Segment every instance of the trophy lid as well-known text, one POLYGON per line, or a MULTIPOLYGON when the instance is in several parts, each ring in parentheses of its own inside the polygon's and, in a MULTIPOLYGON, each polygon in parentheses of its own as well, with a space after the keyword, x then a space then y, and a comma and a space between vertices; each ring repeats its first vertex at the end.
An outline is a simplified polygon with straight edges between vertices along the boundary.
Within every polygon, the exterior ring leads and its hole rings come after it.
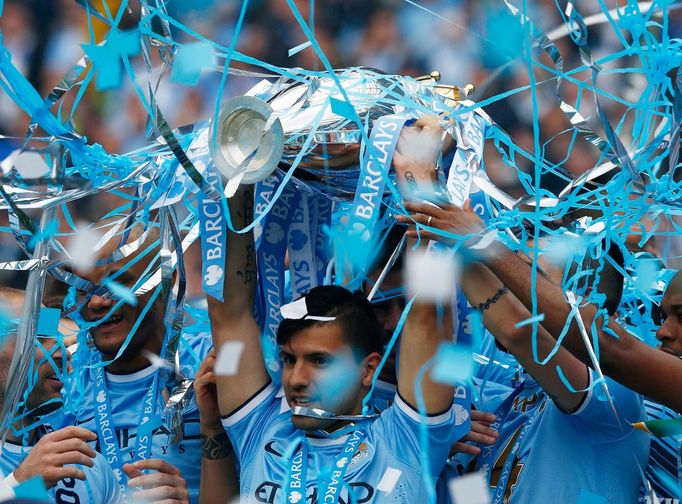
POLYGON ((274 111, 264 100, 251 96, 238 96, 226 100, 221 106, 219 113, 211 123, 209 133, 209 149, 216 166, 223 175, 230 180, 243 171, 242 182, 248 184, 254 183, 264 179, 273 172, 283 153, 284 143, 284 133, 279 119, 269 120, 274 111))

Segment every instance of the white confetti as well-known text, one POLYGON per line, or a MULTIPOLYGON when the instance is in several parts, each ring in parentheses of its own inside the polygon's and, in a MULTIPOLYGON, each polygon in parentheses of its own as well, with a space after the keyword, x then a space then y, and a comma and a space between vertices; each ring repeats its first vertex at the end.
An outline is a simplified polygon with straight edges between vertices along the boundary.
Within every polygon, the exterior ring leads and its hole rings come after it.
POLYGON ((387 493, 393 492, 392 491, 401 475, 401 471, 392 467, 388 467, 386 470, 377 486, 377 490, 387 493))
POLYGON ((218 352, 214 369, 215 374, 218 376, 232 376, 237 373, 239 364, 244 346, 243 342, 236 341, 232 342, 228 342, 223 344, 218 352))
POLYGON ((144 350, 143 353, 144 355, 155 368, 163 368, 167 369, 171 371, 173 370, 173 366, 159 356, 150 351, 144 350))
POLYGON ((409 253, 407 257, 405 273, 405 280, 409 297, 417 295, 419 300, 430 302, 448 302, 454 294, 457 267, 454 257, 444 252, 433 249, 425 252, 420 250, 409 253))
POLYGON ((28 179, 33 178, 37 178, 43 176, 48 175, 49 169, 42 155, 36 152, 25 151, 27 152, 16 151, 12 154, 13 158, 12 161, 14 167, 21 177, 28 179))
POLYGON ((0 478, 0 501, 10 500, 15 498, 15 493, 13 489, 7 481, 3 478, 0 478))
POLYGON ((97 254, 99 249, 98 244, 101 238, 102 234, 96 230, 79 223, 77 226, 78 232, 69 240, 66 250, 69 256, 68 261, 73 267, 82 272, 89 272, 94 266, 97 259, 97 254))
POLYGON ((490 497, 485 479, 482 472, 478 472, 451 479, 448 483, 449 492, 454 504, 490 504, 490 497))

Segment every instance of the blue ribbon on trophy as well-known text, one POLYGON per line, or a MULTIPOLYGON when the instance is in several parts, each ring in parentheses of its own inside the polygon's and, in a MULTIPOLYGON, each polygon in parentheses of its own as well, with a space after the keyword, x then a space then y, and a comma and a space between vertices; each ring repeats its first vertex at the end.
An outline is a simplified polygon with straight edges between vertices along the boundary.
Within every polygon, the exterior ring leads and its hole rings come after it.
MULTIPOLYGON (((216 201, 202 192, 198 206, 200 227, 202 259, 202 287, 205 293, 218 300, 223 301, 224 270, 226 247, 226 223, 223 206, 220 200, 216 201)), ((221 182, 214 165, 206 165, 206 181, 222 193, 221 182)))

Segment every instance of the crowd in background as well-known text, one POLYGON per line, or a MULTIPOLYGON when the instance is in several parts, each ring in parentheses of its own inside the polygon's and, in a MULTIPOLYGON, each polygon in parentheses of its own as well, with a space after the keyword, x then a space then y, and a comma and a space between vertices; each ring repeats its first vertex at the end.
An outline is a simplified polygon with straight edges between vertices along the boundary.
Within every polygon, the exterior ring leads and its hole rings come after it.
MULTIPOLYGON (((559 107, 555 75, 537 68, 536 105, 528 89, 529 75, 523 40, 530 38, 502 1, 426 0, 417 3, 400 0, 331 0, 323 2, 295 1, 294 5, 313 30, 315 37, 332 67, 367 66, 393 74, 420 76, 439 70, 443 83, 461 85, 472 83, 478 88, 472 98, 479 102, 516 88, 522 91, 487 104, 484 109, 511 136, 516 145, 527 152, 534 152, 534 130, 538 131, 541 156, 560 173, 574 176, 598 164, 600 152, 582 138, 573 139, 569 121, 559 107), (537 108, 539 128, 533 126, 533 108, 537 108)), ((84 54, 82 46, 90 41, 90 33, 99 42, 107 35, 106 27, 88 15, 81 2, 69 0, 12 0, 4 2, 0 25, 3 44, 11 54, 13 63, 45 97, 84 54)), ((73 107, 78 89, 71 90, 54 111, 64 120, 72 120, 76 130, 111 153, 127 153, 154 140, 147 112, 126 75, 121 87, 107 92, 98 92, 92 84, 73 107)), ((307 40, 286 0, 257 0, 250 2, 236 42, 237 51, 272 65, 321 70, 325 69, 311 46, 289 57, 288 51, 307 40)), ((249 90, 261 77, 229 77, 222 95, 218 96, 221 73, 205 71, 196 87, 171 83, 166 73, 154 95, 158 105, 172 127, 210 119, 216 110, 216 103, 249 90)), ((242 3, 211 0, 165 1, 169 16, 225 48, 231 45, 242 3)), ((21 144, 30 120, 4 93, 0 93, 0 134, 18 138, 0 140, 0 158, 21 144)), ((599 76, 599 88, 636 102, 645 84, 644 76, 636 72, 609 73, 608 68, 599 76)), ((486 172, 497 186, 514 196, 522 195, 518 171, 504 164, 492 145, 486 145, 486 172)), ((562 25, 565 2, 539 0, 528 3, 528 15, 546 34, 562 25)), ((595 60, 622 49, 622 42, 609 22, 600 22, 589 29, 589 44, 595 60)), ((559 91, 563 100, 579 109, 598 132, 593 94, 565 79, 559 91)), ((101 195, 94 206, 83 199, 71 209, 75 215, 91 222, 122 203, 113 195, 101 195)), ((582 65, 576 47, 566 35, 555 41, 563 56, 564 73, 582 65)), ((542 169, 542 186, 558 194, 569 179, 542 169)), ((622 104, 600 97, 600 102, 612 124, 617 124, 625 110, 622 104)), ((680 36, 682 9, 669 12, 669 36, 680 36)), ((93 9, 115 13, 122 2, 118 0, 89 2, 93 9)), ((531 159, 517 156, 517 168, 535 177, 536 167, 531 159)), ((147 75, 141 57, 133 61, 134 76, 141 82, 147 75)), ((172 37, 181 44, 193 41, 187 34, 171 25, 172 37)), ((585 18, 602 11, 598 3, 579 6, 585 18)), ((131 14, 125 14, 119 26, 123 31, 138 26, 131 14)), ((574 80, 590 83, 589 71, 571 74, 574 80)), ((263 68, 249 67, 233 61, 231 67, 263 72, 263 68)), ((11 260, 16 247, 8 246, 2 259, 11 260)), ((629 68, 628 59, 619 59, 611 66, 629 68)), ((14 239, 3 231, 0 241, 10 244, 14 239)), ((0 225, 7 226, 7 213, 1 212, 0 225)), ((540 56, 540 63, 552 67, 551 59, 540 56)), ((628 132, 631 116, 624 121, 623 131, 628 132)), ((137 2, 130 2, 132 12, 139 12, 137 2)), ((603 5, 613 9, 617 3, 610 1, 603 5)))

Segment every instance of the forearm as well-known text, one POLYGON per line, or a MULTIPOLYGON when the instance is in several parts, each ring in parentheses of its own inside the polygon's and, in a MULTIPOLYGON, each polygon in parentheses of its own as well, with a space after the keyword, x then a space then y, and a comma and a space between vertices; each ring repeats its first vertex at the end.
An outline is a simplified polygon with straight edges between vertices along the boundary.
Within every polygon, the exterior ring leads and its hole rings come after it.
POLYGON ((505 292, 502 282, 486 267, 480 263, 471 263, 464 266, 460 285, 472 306, 488 303, 488 307, 482 311, 484 325, 501 345, 515 356, 524 369, 534 377, 543 388, 564 411, 573 411, 583 400, 584 392, 571 392, 557 371, 557 366, 561 367, 564 377, 574 390, 583 390, 588 384, 588 373, 585 365, 563 348, 555 349, 557 341, 542 325, 538 325, 534 332, 532 324, 523 324, 531 315, 529 311, 512 292, 505 292), (552 357, 545 361, 552 352, 552 357))
MULTIPOLYGON (((565 300, 562 288, 546 279, 542 274, 536 274, 533 282, 531 267, 514 253, 500 244, 496 244, 493 251, 487 256, 485 264, 527 309, 531 314, 533 307, 533 292, 535 293, 536 311, 544 315, 543 325, 551 334, 558 335, 563 332, 571 313, 571 307, 565 300)), ((562 344, 584 362, 590 364, 590 359, 577 326, 572 320, 562 344)), ((590 327, 595 314, 584 309, 583 318, 586 327, 590 327)))
POLYGON ((201 426, 201 438, 202 456, 199 504, 223 504, 230 501, 239 494, 239 490, 235 457, 229 439, 222 426, 218 424, 210 427, 201 426))
MULTIPOLYGON (((427 413, 439 413, 451 406, 454 389, 451 385, 434 382, 431 378, 431 369, 425 372, 420 382, 420 372, 425 365, 433 366, 432 360, 442 342, 452 340, 453 328, 452 312, 449 300, 445 300, 440 306, 420 300, 418 294, 416 299, 412 304, 404 325, 400 341, 400 346, 398 372, 398 388, 403 398, 414 406, 418 406, 416 399, 418 395, 416 389, 421 388, 425 408, 427 413)), ((409 242, 407 249, 412 250, 409 242)))
MULTIPOLYGON (((224 271, 223 302, 208 296, 209 316, 213 322, 227 324, 243 316, 245 312, 250 314, 254 303, 257 282, 255 246, 252 232, 238 233, 228 229, 226 238, 224 271)), ((241 186, 232 198, 228 198, 228 205, 232 227, 236 230, 242 230, 253 221, 253 211, 254 199, 253 186, 241 186)))
MULTIPOLYGON (((208 308, 213 342, 219 358, 222 349, 240 354, 235 374, 217 376, 217 391, 221 414, 229 414, 241 405, 267 382, 269 378, 264 365, 260 340, 260 330, 254 318, 253 313, 257 279, 255 246, 252 232, 238 233, 230 231, 227 237, 223 303, 208 296, 208 308)), ((239 231, 253 221, 253 186, 241 186, 233 197, 228 200, 233 227, 239 231)))

